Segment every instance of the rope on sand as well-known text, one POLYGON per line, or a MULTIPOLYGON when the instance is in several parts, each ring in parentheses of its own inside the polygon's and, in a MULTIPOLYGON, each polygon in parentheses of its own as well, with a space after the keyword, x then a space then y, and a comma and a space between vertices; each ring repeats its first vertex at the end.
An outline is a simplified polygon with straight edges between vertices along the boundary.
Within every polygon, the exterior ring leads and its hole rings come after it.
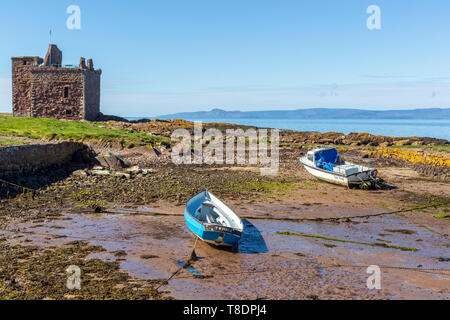
MULTIPOLYGON (((312 221, 314 222, 327 221, 350 220, 356 218, 365 218, 376 217, 386 215, 396 214, 429 208, 436 208, 450 204, 447 202, 443 202, 439 203, 436 203, 419 206, 410 207, 388 212, 384 212, 372 214, 365 215, 345 216, 341 217, 319 218, 321 217, 309 218, 278 217, 251 216, 242 216, 240 217, 246 219, 259 220, 268 220, 291 221, 295 222, 308 221, 312 221)), ((137 213, 115 213, 113 214, 132 215, 155 216, 185 216, 182 214, 175 214, 159 212, 155 212, 151 213, 147 213, 143 214, 137 213)), ((104 211, 104 213, 108 213, 108 211, 104 211)))
POLYGON ((195 251, 196 246, 198 241, 198 235, 194 243, 193 249, 189 258, 184 264, 184 265, 179 268, 174 272, 172 274, 168 279, 160 284, 156 289, 157 290, 163 286, 168 284, 169 281, 177 275, 180 271, 189 267, 194 262, 198 259, 196 254, 195 251))
POLYGON ((29 191, 34 192, 34 190, 23 186, 21 186, 17 184, 1 179, 0 178, 0 182, 11 185, 15 187, 20 188, 24 190, 28 190, 29 191))
MULTIPOLYGON (((213 278, 215 275, 204 275, 200 277, 196 275, 192 275, 178 276, 181 270, 185 269, 198 259, 195 251, 198 240, 197 236, 194 244, 193 249, 189 258, 182 267, 178 268, 168 279, 151 279, 161 281, 161 284, 155 289, 158 290, 163 286, 167 285, 169 280, 176 279, 209 278, 213 278)), ((344 264, 321 264, 311 260, 292 257, 278 254, 277 256, 288 259, 311 264, 315 264, 315 266, 302 266, 301 269, 337 268, 366 268, 368 266, 344 264)), ((379 265, 380 268, 385 269, 390 269, 404 271, 409 271, 418 272, 448 276, 450 276, 450 269, 407 267, 383 265, 379 265)), ((221 272, 220 275, 230 275, 259 273, 274 272, 280 269, 298 271, 298 267, 292 268, 288 268, 279 266, 278 268, 272 268, 269 270, 257 270, 233 272, 221 272)), ((31 234, 45 236, 52 236, 49 234, 44 234, 33 232, 24 232, 11 230, 7 232, 18 233, 27 235, 31 234)), ((112 239, 107 239, 74 237, 70 236, 71 239, 83 240, 110 241, 112 239)), ((141 279, 133 279, 133 281, 138 281, 141 279)), ((121 240, 125 242, 129 240, 121 240)), ((119 239, 114 241, 120 241, 119 239)), ((146 279, 141 281, 147 281, 146 279)))
MULTIPOLYGON (((446 276, 450 276, 450 270, 446 269, 437 269, 406 267, 397 266, 379 265, 380 269, 391 269, 405 271, 421 272, 424 273, 442 275, 446 276)), ((302 259, 298 259, 281 255, 279 256, 288 259, 297 260, 302 262, 313 263, 317 265, 313 266, 302 266, 301 269, 309 269, 332 268, 365 268, 366 270, 367 266, 357 265, 335 264, 321 264, 308 260, 302 259)), ((288 268, 279 266, 278 268, 273 268, 269 270, 254 270, 250 271, 228 272, 221 272, 219 276, 226 275, 249 274, 255 273, 259 273, 274 272, 280 269, 285 270, 300 271, 297 266, 293 268, 288 268)), ((189 276, 175 277, 175 279, 183 279, 196 278, 196 275, 187 275, 189 276)), ((215 277, 212 275, 206 275, 205 278, 210 278, 215 277)))
POLYGON ((406 208, 388 212, 384 212, 373 214, 364 215, 348 216, 340 217, 322 218, 316 217, 318 218, 290 218, 268 217, 263 217, 243 216, 243 218, 253 219, 260 220, 271 220, 294 221, 298 221, 296 222, 305 221, 328 221, 349 220, 355 218, 366 218, 375 217, 400 213, 407 212, 424 209, 433 207, 434 208, 440 207, 448 204, 446 201, 441 203, 436 203, 425 205, 406 208))

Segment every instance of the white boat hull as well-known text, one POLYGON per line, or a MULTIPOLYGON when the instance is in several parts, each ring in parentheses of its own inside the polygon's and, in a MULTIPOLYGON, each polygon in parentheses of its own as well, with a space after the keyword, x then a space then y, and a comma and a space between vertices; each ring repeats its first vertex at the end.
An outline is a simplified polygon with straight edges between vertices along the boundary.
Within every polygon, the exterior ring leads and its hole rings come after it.
POLYGON ((310 167, 311 166, 304 165, 305 169, 312 175, 317 178, 324 181, 332 183, 341 185, 348 186, 348 179, 349 178, 338 175, 336 175, 331 172, 328 173, 318 169, 310 167))
POLYGON ((347 176, 343 175, 337 174, 333 172, 318 168, 316 168, 306 164, 302 161, 302 163, 307 171, 312 175, 320 180, 335 184, 341 185, 345 186, 360 185, 364 183, 368 183, 373 182, 376 171, 375 169, 359 172, 347 176))

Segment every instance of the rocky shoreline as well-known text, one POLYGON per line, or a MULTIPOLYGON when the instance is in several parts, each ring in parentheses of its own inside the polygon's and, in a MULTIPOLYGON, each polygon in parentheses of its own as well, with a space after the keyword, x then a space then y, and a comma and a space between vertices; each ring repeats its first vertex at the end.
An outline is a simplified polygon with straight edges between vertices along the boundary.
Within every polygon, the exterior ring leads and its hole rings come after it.
MULTIPOLYGON (((374 135, 367 133, 353 133, 345 134, 337 132, 330 132, 324 133, 304 131, 304 132, 289 130, 280 130, 280 143, 287 143, 318 144, 331 144, 353 146, 377 146, 384 147, 396 145, 401 146, 411 145, 416 146, 450 145, 449 140, 426 137, 391 137, 378 135, 374 135)), ((155 119, 153 120, 113 121, 105 121, 105 126, 111 128, 141 131, 166 137, 170 137, 173 131, 177 129, 186 129, 193 135, 194 123, 190 121, 180 119, 166 120, 155 119)), ((256 127, 240 125, 228 123, 216 123, 203 123, 204 130, 211 128, 216 128, 220 130, 233 129, 240 128, 247 129, 256 127)))
MULTIPOLYGON (((424 143, 411 149, 386 146, 382 143, 403 143, 402 139, 358 134, 343 135, 336 133, 323 134, 282 131, 280 135, 280 170, 276 176, 260 176, 259 165, 174 165, 170 158, 171 146, 163 143, 152 147, 127 147, 107 141, 89 142, 95 153, 85 149, 64 166, 38 170, 31 176, 5 177, 7 183, 1 181, 0 212, 0 297, 6 299, 163 299, 182 296, 185 283, 198 289, 201 295, 211 295, 208 277, 165 283, 167 279, 191 248, 190 236, 183 229, 183 208, 185 201, 205 187, 235 208, 242 215, 258 217, 254 220, 248 219, 267 243, 267 248, 257 254, 241 253, 223 253, 207 246, 197 247, 197 255, 204 257, 193 265, 203 275, 211 275, 218 266, 230 272, 238 270, 241 278, 252 277, 259 291, 255 294, 250 288, 241 288, 228 277, 213 280, 221 286, 217 298, 300 298, 347 299, 398 298, 407 295, 436 298, 446 294, 440 283, 415 271, 408 271, 411 279, 419 279, 414 290, 408 293, 397 279, 404 274, 392 274, 386 283, 391 290, 378 295, 363 288, 354 289, 352 283, 364 283, 364 272, 359 277, 350 269, 329 273, 318 281, 320 266, 333 261, 337 264, 349 264, 349 254, 358 248, 358 244, 341 244, 312 238, 306 242, 283 234, 300 234, 308 225, 296 222, 279 222, 286 217, 311 219, 316 233, 335 233, 334 237, 362 243, 378 243, 377 247, 357 252, 368 255, 360 263, 370 263, 372 255, 392 264, 396 246, 415 248, 419 251, 404 252, 397 258, 445 270, 446 262, 442 245, 450 245, 448 237, 450 192, 446 151, 431 149, 430 145, 447 146, 449 142, 425 138, 408 138, 410 143, 424 143), (388 188, 375 190, 351 190, 317 181, 304 170, 297 159, 309 149, 323 144, 337 147, 344 158, 375 166, 388 188), (65 287, 66 267, 71 264, 79 265, 85 271, 83 291, 70 291, 65 287), (407 215, 399 214, 383 223, 369 216, 375 213, 412 208, 407 215), (382 229, 397 230, 392 224, 407 225, 414 231, 387 232, 382 229), (262 265, 271 277, 252 275, 251 270, 259 270, 262 265), (347 217, 351 215, 368 217, 327 221, 323 218, 347 217), (275 275, 283 273, 289 281, 280 286, 275 275), (142 271, 160 270, 152 276, 146 276, 142 271), (292 259, 300 259, 303 267, 293 264, 292 259), (78 222, 83 226, 80 230, 71 230, 78 222), (143 236, 144 247, 134 240, 143 236), (97 226, 91 231, 85 230, 88 225, 97 226), (342 282, 337 290, 334 285, 335 281, 342 282), (117 229, 121 238, 115 243, 117 229), (111 239, 100 240, 111 233, 111 239), (270 285, 261 285, 269 280, 270 285)), ((191 123, 176 120, 140 123, 104 122, 102 126, 140 131, 169 137, 175 128, 193 128, 191 123)), ((208 124, 216 128, 237 128, 233 125, 208 124)), ((189 277, 189 270, 183 270, 181 277, 189 277)))

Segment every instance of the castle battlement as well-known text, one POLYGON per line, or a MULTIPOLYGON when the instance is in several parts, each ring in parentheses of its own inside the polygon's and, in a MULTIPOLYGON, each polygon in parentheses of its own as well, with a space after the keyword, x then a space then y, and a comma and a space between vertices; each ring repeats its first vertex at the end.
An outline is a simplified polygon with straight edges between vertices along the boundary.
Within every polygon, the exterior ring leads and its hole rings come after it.
POLYGON ((69 66, 62 66, 62 53, 55 44, 51 44, 45 57, 32 56, 12 57, 12 87, 13 115, 25 117, 43 117, 78 120, 95 120, 100 112, 100 91, 101 69, 94 69, 93 60, 88 58, 86 65, 85 58, 80 58, 80 63, 78 67, 69 66))

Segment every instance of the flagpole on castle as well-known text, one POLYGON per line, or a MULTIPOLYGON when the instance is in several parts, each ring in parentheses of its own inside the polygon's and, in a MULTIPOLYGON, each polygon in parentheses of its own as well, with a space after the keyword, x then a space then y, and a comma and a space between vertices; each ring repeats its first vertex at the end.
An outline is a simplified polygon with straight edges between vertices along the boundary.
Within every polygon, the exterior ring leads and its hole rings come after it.
MULTIPOLYGON (((52 43, 52 30, 50 26, 49 35, 50 41, 49 45, 53 44, 52 43)), ((49 63, 50 67, 52 64, 52 60, 51 62, 52 58, 52 56, 50 53, 49 58, 49 63)))

